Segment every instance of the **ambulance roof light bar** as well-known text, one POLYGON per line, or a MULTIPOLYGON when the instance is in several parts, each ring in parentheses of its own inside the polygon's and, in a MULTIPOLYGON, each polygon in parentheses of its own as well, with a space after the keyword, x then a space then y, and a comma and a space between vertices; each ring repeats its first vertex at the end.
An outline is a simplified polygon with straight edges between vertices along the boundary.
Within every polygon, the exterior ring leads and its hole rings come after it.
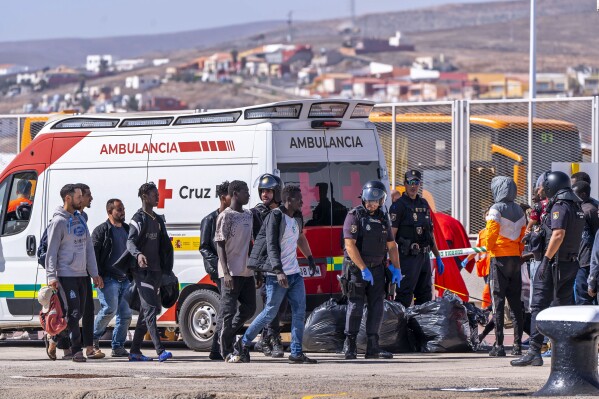
POLYGON ((374 105, 372 104, 364 104, 360 103, 355 106, 355 107, 351 115, 351 119, 358 118, 369 118, 369 116, 372 110, 374 105))
POLYGON ((338 102, 326 102, 322 103, 316 103, 312 104, 308 116, 310 118, 343 118, 344 115, 349 105, 348 103, 338 102))
POLYGON ((241 111, 234 111, 232 112, 221 113, 213 114, 205 114, 186 116, 181 116, 175 121, 174 125, 183 125, 204 124, 227 123, 232 123, 237 122, 241 115, 241 111))
POLYGON ((174 118, 172 117, 167 117, 165 118, 142 118, 126 119, 122 121, 119 127, 137 127, 158 126, 166 126, 170 125, 174 118))
POLYGON ((109 119, 87 118, 68 118, 70 119, 63 120, 55 124, 51 129, 65 129, 98 128, 112 128, 116 127, 119 122, 119 119, 109 119))
POLYGON ((257 108, 249 109, 245 110, 245 119, 298 119, 302 108, 302 104, 290 104, 288 105, 279 105, 257 108))

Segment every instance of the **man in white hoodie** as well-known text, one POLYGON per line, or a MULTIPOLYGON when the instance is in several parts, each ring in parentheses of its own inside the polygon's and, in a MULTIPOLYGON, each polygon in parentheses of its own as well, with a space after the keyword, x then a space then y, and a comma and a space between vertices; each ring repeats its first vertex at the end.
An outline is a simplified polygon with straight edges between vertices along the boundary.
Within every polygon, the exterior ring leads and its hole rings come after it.
POLYGON ((67 184, 61 189, 60 193, 64 205, 57 208, 48 227, 48 244, 45 267, 47 274, 48 285, 56 290, 60 290, 60 298, 67 317, 67 322, 71 340, 71 350, 73 354, 73 362, 86 362, 82 349, 82 339, 79 325, 85 305, 88 286, 86 282, 89 273, 96 287, 103 288, 103 282, 98 273, 93 245, 87 225, 81 215, 76 213, 82 199, 82 191, 73 184, 67 184))

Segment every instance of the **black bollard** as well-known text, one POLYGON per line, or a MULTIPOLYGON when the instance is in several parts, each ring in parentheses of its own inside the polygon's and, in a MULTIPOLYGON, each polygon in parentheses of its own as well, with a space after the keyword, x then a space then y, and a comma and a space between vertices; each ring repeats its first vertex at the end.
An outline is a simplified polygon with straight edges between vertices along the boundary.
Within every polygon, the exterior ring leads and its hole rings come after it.
POLYGON ((551 361, 551 372, 547 382, 534 396, 563 396, 586 395, 599 395, 599 383, 597 346, 599 341, 599 306, 561 306, 545 309, 537 315, 537 325, 540 332, 551 339, 552 356, 551 361))

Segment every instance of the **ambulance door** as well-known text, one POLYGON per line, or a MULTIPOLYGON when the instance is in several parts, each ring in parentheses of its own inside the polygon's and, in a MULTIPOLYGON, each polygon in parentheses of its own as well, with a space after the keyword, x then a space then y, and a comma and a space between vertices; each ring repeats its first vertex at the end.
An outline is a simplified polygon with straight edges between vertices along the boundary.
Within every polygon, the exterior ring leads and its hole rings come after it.
POLYGON ((327 153, 329 180, 328 192, 330 197, 331 207, 331 220, 332 224, 331 235, 332 245, 329 265, 329 269, 333 275, 332 282, 332 291, 336 296, 340 294, 340 287, 336 278, 341 272, 343 257, 343 249, 342 245, 343 239, 342 229, 345 218, 349 210, 361 204, 360 196, 363 185, 370 180, 382 180, 387 188, 388 182, 379 161, 381 158, 375 131, 371 129, 350 130, 346 129, 329 129, 324 132, 325 140, 328 144, 327 153))
POLYGON ((307 296, 306 300, 307 310, 311 311, 329 298, 338 285, 334 271, 333 249, 340 247, 340 241, 334 242, 332 234, 332 206, 330 186, 330 176, 327 153, 324 143, 324 131, 320 129, 301 131, 273 131, 276 153, 276 167, 280 172, 281 178, 285 184, 299 185, 302 191, 303 203, 304 232, 309 242, 313 256, 318 267, 317 275, 310 277, 308 272, 307 262, 299 250, 300 266, 305 279, 306 291, 307 296))
POLYGON ((19 321, 32 320, 36 309, 36 296, 40 285, 46 281, 36 281, 38 267, 36 253, 37 246, 41 233, 41 216, 43 212, 43 183, 45 164, 20 165, 13 169, 0 185, 0 320, 5 321, 19 321))

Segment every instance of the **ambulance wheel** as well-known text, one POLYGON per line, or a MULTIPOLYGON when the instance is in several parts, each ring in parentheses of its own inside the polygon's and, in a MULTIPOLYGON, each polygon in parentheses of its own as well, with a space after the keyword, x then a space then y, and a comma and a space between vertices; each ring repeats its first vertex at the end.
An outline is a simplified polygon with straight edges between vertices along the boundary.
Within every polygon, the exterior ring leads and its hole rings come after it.
POLYGON ((188 347, 195 351, 209 351, 211 348, 212 340, 215 336, 217 317, 220 310, 219 300, 219 295, 211 290, 200 289, 191 293, 185 300, 180 308, 179 319, 179 325, 183 340, 188 347))

